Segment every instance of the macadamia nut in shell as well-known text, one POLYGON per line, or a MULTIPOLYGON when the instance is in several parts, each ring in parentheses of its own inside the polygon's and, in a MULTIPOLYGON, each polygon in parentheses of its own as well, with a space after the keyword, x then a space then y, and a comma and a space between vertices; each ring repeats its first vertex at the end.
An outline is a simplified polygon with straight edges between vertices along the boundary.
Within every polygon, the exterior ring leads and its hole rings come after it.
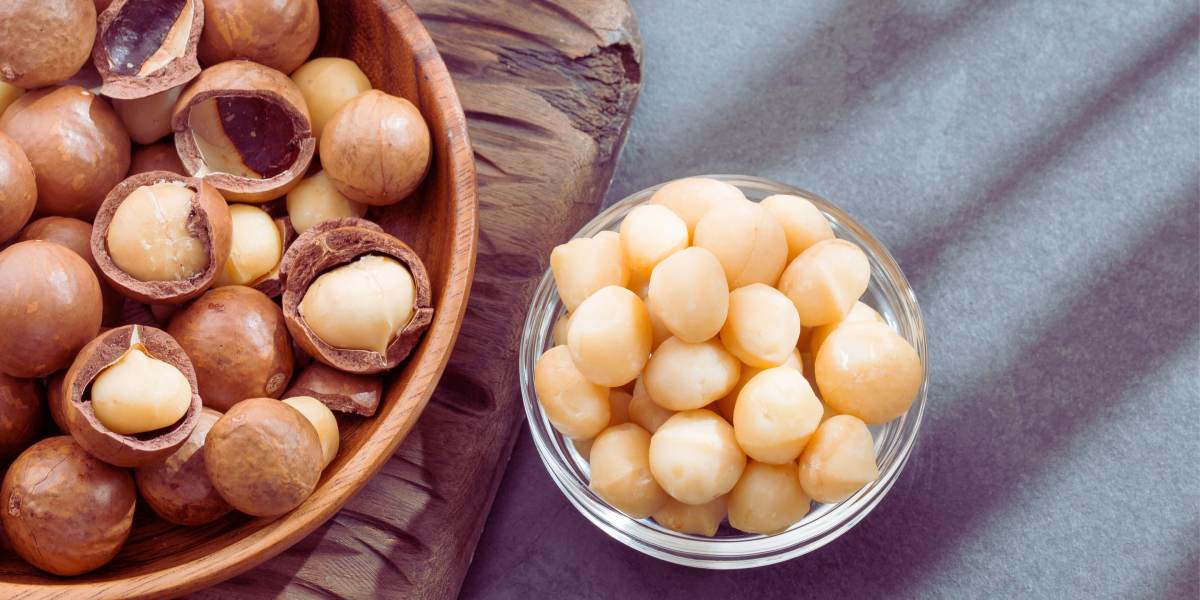
POLYGON ((200 414, 195 428, 185 443, 163 461, 140 467, 135 472, 136 483, 141 494, 157 515, 171 523, 190 526, 207 524, 234 510, 214 489, 205 469, 203 451, 208 432, 220 417, 221 413, 205 407, 200 414))
POLYGON ((15 236, 29 220, 35 208, 37 199, 36 176, 32 165, 19 145, 4 133, 0 132, 0 244, 15 236))
POLYGON ((207 66, 235 59, 248 59, 285 73, 291 73, 304 63, 312 52, 319 37, 320 19, 317 0, 290 0, 285 2, 250 0, 205 0, 205 21, 199 47, 199 57, 207 66))
POLYGON ((322 132, 320 143, 320 156, 327 175, 341 193, 351 200, 371 205, 390 205, 404 200, 416 190, 428 171, 431 158, 431 138, 429 129, 417 107, 407 100, 376 90, 369 90, 344 103, 331 117, 322 132))
POLYGON ((65 80, 81 69, 90 57, 97 28, 97 15, 93 0, 7 0, 0 4, 0 80, 27 89, 38 88, 65 80))

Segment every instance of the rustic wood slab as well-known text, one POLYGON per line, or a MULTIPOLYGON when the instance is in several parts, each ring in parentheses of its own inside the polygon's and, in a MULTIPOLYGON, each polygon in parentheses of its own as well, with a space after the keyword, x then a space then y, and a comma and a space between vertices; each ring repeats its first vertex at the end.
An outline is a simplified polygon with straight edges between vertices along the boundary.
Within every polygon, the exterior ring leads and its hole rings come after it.
POLYGON ((477 161, 481 232, 475 280, 465 321, 449 366, 425 413, 395 455, 363 490, 333 519, 288 551, 250 572, 196 595, 200 598, 327 597, 453 598, 458 593, 523 419, 517 382, 516 357, 520 331, 534 284, 546 268, 548 251, 595 214, 607 188, 640 86, 640 43, 631 7, 626 0, 412 0, 413 5, 434 38, 455 80, 468 120, 477 161))

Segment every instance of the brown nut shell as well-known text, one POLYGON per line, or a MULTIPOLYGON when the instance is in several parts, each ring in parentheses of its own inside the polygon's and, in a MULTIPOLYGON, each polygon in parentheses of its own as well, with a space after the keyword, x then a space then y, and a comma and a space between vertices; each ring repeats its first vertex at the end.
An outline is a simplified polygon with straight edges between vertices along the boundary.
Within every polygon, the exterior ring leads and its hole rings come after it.
POLYGON ((266 202, 282 196, 299 182, 311 163, 316 147, 307 105, 299 89, 287 76, 273 69, 244 60, 233 60, 207 68, 184 90, 174 109, 172 123, 177 151, 185 168, 192 176, 202 177, 219 190, 227 199, 255 203, 266 202), (224 148, 206 159, 196 138, 207 136, 209 148, 224 148), (206 103, 215 100, 215 107, 206 103))
POLYGON ((378 90, 369 90, 349 100, 335 112, 323 129, 320 142, 320 154, 324 171, 337 190, 351 200, 370 205, 390 205, 406 199, 418 188, 429 169, 431 160, 431 138, 428 126, 417 107, 406 99, 390 95, 378 90))
POLYGON ((292 510, 306 499, 317 486, 324 463, 322 449, 317 432, 309 420, 295 408, 271 398, 251 398, 238 403, 219 419, 209 432, 203 451, 206 469, 212 483, 220 495, 237 510, 255 516, 276 516, 292 510))
POLYGON ((283 312, 290 332, 301 348, 320 362, 349 373, 368 374, 377 373, 393 368, 406 358, 432 320, 433 313, 431 285, 423 263, 410 247, 395 237, 368 227, 331 225, 323 229, 319 225, 301 235, 284 256, 283 267, 286 278, 283 299, 283 312), (410 271, 415 284, 414 315, 383 353, 367 350, 337 348, 326 343, 312 332, 299 313, 299 306, 308 288, 318 276, 329 270, 349 263, 362 255, 376 254, 395 258, 410 271))
POLYGON ((16 377, 41 377, 68 366, 78 350, 95 337, 101 327, 102 301, 99 282, 87 262, 71 250, 50 242, 32 240, 17 243, 0 252, 0 340, 0 371, 16 377))
POLYGON ((32 165, 19 145, 8 136, 0 131, 0 243, 12 238, 28 221, 33 213, 37 199, 36 176, 32 165))
POLYGON ((57 215, 92 220, 108 192, 125 177, 129 167, 131 142, 123 124, 107 102, 78 86, 69 85, 28 91, 16 100, 0 117, 0 129, 21 146, 34 169, 38 194, 37 213, 43 215, 57 215))
POLYGON ((205 0, 208 10, 199 50, 199 57, 207 66, 234 59, 248 59, 289 74, 305 62, 317 43, 320 28, 317 0, 296 0, 285 2, 265 2, 249 0, 205 0))
POLYGON ((375 414, 382 396, 382 379, 375 375, 362 375, 343 372, 319 362, 315 362, 302 370, 283 397, 310 396, 320 401, 333 411, 355 414, 369 417, 375 414))
POLYGON ((134 149, 132 156, 129 175, 131 176, 152 171, 166 171, 186 177, 186 172, 175 148, 172 142, 160 142, 134 149))
POLYGON ((70 433, 79 445, 99 459, 117 466, 136 467, 165 459, 187 440, 195 427, 202 406, 195 371, 185 352, 171 336, 159 329, 142 325, 127 325, 110 330, 99 336, 82 349, 64 378, 61 410, 70 433), (90 386, 102 371, 116 362, 131 348, 140 344, 151 357, 170 364, 184 375, 192 390, 191 404, 183 417, 169 427, 134 435, 118 434, 106 427, 96 415, 90 402, 90 386))
POLYGON ((46 403, 51 419, 61 433, 69 435, 69 430, 64 412, 63 393, 63 383, 67 371, 63 370, 55 373, 48 377, 46 381, 46 403))
POLYGON ((41 388, 36 380, 16 378, 0 373, 0 460, 7 461, 18 455, 33 443, 41 433, 45 417, 45 404, 41 388))
POLYGON ((49 216, 40 218, 28 224, 18 236, 17 241, 42 240, 54 243, 70 249, 86 261, 98 278, 103 300, 103 309, 102 324, 117 324, 121 318, 125 299, 104 280, 92 253, 90 241, 93 226, 85 221, 68 217, 49 216))
POLYGON ((228 205, 219 193, 203 180, 185 177, 165 171, 153 171, 132 176, 119 183, 109 194, 96 217, 91 240, 91 248, 105 280, 127 297, 142 302, 156 304, 180 304, 198 296, 210 287, 222 269, 230 251, 232 235, 232 226, 228 205), (188 228, 205 247, 208 254, 208 265, 202 272, 186 280, 172 281, 142 281, 123 271, 110 256, 107 245, 107 234, 116 210, 136 188, 164 182, 180 182, 193 191, 192 204, 193 208, 188 220, 188 228))
POLYGON ((264 397, 278 397, 285 390, 292 375, 294 362, 290 337, 280 308, 263 293, 245 286, 226 286, 210 290, 172 318, 167 330, 178 342, 190 358, 200 381, 200 392, 204 405, 224 412, 245 398, 264 397))
POLYGON ((6 0, 0 3, 0 80, 27 89, 37 88, 63 81, 69 78, 88 62, 93 41, 96 35, 96 10, 92 0, 6 0))
POLYGON ((158 516, 169 522, 181 525, 194 526, 212 522, 234 509, 216 492, 205 468, 203 450, 208 433, 223 414, 205 407, 200 413, 195 427, 186 441, 164 461, 136 468, 135 477, 140 493, 158 516))
POLYGON ((54 436, 36 443, 19 456, 9 469, 0 488, 0 520, 15 551, 28 562, 41 569, 57 575, 70 576, 92 571, 110 561, 121 549, 131 530, 136 501, 136 489, 128 471, 106 464, 87 453, 69 436, 54 436))
POLYGON ((104 81, 99 93, 113 98, 132 99, 146 97, 188 82, 200 73, 197 49, 204 21, 204 0, 115 0, 98 16, 98 31, 92 51, 94 63, 104 81))

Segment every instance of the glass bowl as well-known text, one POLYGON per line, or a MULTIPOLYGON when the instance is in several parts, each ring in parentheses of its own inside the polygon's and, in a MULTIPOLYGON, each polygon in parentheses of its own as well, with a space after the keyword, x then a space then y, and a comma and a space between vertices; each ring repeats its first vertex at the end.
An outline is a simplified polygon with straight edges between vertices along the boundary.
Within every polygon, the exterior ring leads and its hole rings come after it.
MULTIPOLYGON (((612 538, 647 555, 678 564, 709 569, 740 569, 777 563, 809 553, 833 541, 863 519, 885 496, 906 464, 918 433, 926 402, 928 382, 927 345, 922 313, 908 282, 888 250, 842 210, 814 194, 792 186, 755 177, 731 175, 707 175, 738 187, 748 198, 756 202, 774 194, 792 194, 811 200, 829 221, 836 236, 857 243, 868 256, 873 277, 862 301, 876 309, 895 330, 912 344, 926 368, 926 378, 913 405, 903 416, 881 426, 871 426, 881 476, 839 504, 814 504, 804 519, 782 532, 771 535, 746 534, 723 524, 715 537, 679 533, 660 526, 651 519, 634 519, 611 507, 589 488, 589 466, 569 439, 554 431, 537 400, 533 383, 534 364, 541 353, 552 346, 551 331, 555 320, 566 311, 557 295, 551 271, 546 271, 533 296, 521 340, 519 372, 524 407, 531 433, 541 460, 558 487, 583 515, 612 538)), ((598 215, 574 236, 588 238, 603 230, 617 230, 626 213, 647 201, 660 185, 631 194, 598 215)))

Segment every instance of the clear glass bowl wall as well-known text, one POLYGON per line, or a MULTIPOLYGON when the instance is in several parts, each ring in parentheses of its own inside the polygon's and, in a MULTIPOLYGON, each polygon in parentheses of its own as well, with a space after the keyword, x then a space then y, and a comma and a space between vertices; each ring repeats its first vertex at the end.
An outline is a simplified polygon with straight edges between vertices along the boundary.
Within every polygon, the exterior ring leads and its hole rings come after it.
MULTIPOLYGON (((863 519, 882 499, 895 482, 906 463, 915 442, 926 403, 928 376, 911 408, 901 417, 881 426, 871 426, 881 477, 839 504, 814 504, 804 519, 783 532, 768 536, 742 533, 723 523, 715 538, 679 533, 660 526, 651 519, 634 519, 614 509, 588 488, 589 466, 568 439, 554 430, 537 401, 533 384, 534 365, 540 354, 553 345, 551 338, 552 325, 565 310, 556 293, 553 275, 547 270, 534 293, 521 340, 519 372, 525 412, 539 456, 556 484, 570 501, 587 519, 618 541, 645 554, 679 564, 710 569, 737 569, 773 564, 811 552, 832 541, 863 519)), ((916 349, 928 373, 926 336, 922 316, 912 289, 890 253, 861 226, 835 205, 805 190, 759 178, 729 175, 708 175, 736 186, 755 202, 774 194, 791 194, 807 198, 819 208, 831 224, 836 236, 858 244, 869 258, 873 277, 862 301, 876 309, 916 349)), ((578 232, 575 237, 590 237, 603 230, 617 230, 624 216, 635 207, 646 202, 660 185, 632 194, 601 213, 578 232)))

